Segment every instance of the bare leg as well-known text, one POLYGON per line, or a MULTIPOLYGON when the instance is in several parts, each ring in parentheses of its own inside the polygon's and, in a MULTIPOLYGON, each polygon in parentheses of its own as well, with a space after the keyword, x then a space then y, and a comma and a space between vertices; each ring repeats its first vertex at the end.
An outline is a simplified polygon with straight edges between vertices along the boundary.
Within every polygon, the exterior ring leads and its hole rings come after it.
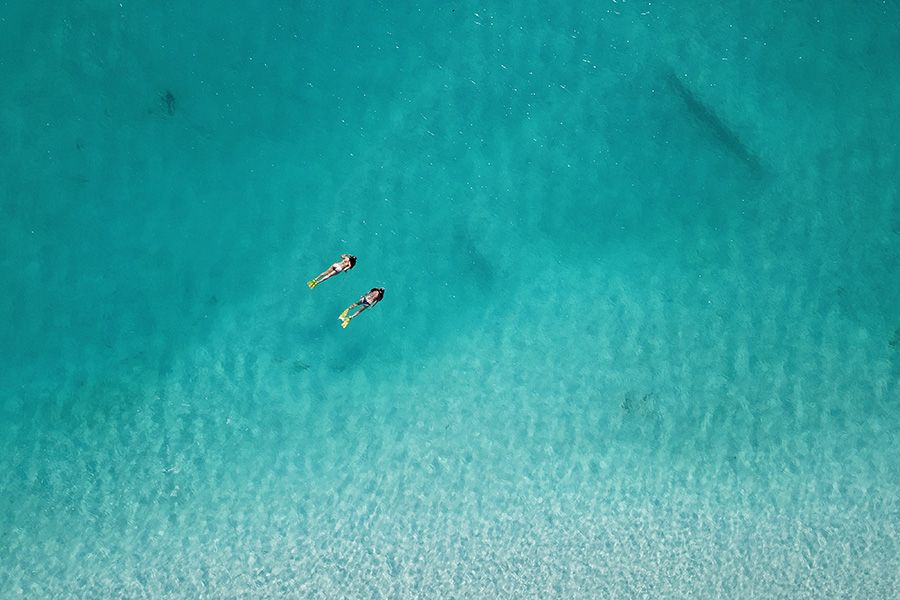
POLYGON ((347 317, 348 321, 358 315, 365 310, 366 306, 361 306, 355 313, 347 317))
POLYGON ((333 275, 333 268, 329 267, 326 271, 323 272, 314 279, 314 281, 320 282, 327 279, 333 275))

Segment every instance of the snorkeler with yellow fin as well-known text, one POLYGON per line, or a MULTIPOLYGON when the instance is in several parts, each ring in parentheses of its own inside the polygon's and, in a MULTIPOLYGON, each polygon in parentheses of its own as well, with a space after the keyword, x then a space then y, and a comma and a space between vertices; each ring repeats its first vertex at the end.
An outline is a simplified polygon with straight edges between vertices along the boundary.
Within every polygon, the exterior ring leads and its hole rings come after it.
POLYGON ((384 296, 384 288, 372 288, 371 290, 354 303, 349 306, 340 314, 339 318, 341 322, 341 327, 346 328, 352 319, 357 316, 366 309, 371 307, 378 303, 384 296), (348 316, 349 312, 356 307, 360 307, 353 314, 348 316))
POLYGON ((357 260, 355 256, 347 254, 343 254, 340 261, 334 263, 330 267, 315 278, 307 282, 308 288, 313 289, 319 284, 333 276, 345 271, 352 269, 355 265, 357 260))

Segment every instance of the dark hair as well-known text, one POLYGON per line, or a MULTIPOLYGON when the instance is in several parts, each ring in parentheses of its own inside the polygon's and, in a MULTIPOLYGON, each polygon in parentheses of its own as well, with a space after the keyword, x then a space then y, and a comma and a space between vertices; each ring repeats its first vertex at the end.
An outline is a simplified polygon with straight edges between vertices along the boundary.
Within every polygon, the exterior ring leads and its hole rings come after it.
POLYGON ((352 268, 355 266, 357 259, 355 256, 351 255, 350 254, 349 259, 350 268, 352 268))
POLYGON ((384 296, 384 288, 372 288, 370 291, 370 293, 376 291, 378 291, 382 299, 384 296))

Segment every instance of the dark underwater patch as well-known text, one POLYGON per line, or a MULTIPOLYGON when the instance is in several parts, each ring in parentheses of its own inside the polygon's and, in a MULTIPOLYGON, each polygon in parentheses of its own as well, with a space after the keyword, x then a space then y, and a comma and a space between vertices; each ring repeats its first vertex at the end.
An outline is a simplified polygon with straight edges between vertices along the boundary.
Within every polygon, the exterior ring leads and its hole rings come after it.
POLYGON ((666 78, 667 82, 672 89, 683 101, 688 112, 703 128, 714 139, 730 154, 746 165, 754 177, 761 177, 763 173, 763 168, 759 159, 717 113, 714 109, 699 99, 689 86, 671 70, 667 70, 666 78))

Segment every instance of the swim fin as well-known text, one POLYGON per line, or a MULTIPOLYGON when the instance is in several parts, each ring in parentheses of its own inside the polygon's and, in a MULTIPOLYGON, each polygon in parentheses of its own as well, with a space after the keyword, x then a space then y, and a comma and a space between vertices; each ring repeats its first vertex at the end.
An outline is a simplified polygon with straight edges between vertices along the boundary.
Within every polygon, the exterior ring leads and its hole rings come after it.
POLYGON ((349 324, 351 319, 347 318, 342 320, 341 328, 346 328, 349 324))
POLYGON ((315 288, 318 283, 320 283, 316 280, 311 280, 307 282, 308 287, 311 289, 315 288))
POLYGON ((347 308, 340 314, 339 319, 343 321, 347 316, 349 312, 349 308, 347 308))

